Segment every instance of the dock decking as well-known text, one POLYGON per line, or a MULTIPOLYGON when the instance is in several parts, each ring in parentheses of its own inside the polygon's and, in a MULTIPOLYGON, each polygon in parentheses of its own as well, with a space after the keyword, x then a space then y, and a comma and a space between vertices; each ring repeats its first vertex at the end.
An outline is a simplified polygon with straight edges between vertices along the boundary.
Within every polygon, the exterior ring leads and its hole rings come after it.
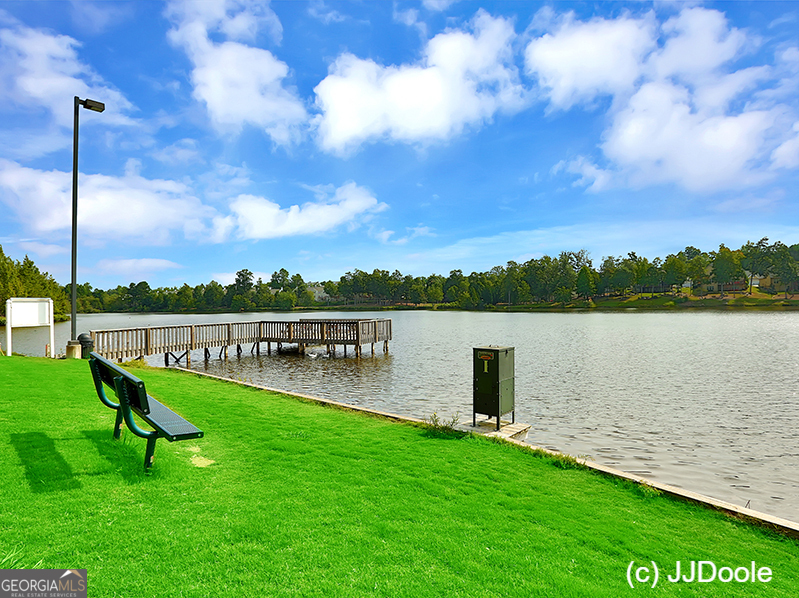
POLYGON ((267 351, 271 354, 271 344, 276 343, 280 349, 284 343, 297 345, 301 352, 308 346, 325 346, 328 352, 334 352, 337 345, 343 345, 345 353, 348 345, 354 347, 356 356, 361 356, 363 345, 370 345, 373 354, 375 343, 382 342, 384 351, 388 351, 388 343, 392 338, 391 319, 352 319, 330 320, 303 319, 296 321, 262 321, 181 325, 89 331, 94 343, 94 351, 108 359, 136 358, 159 354, 165 354, 165 364, 169 366, 169 356, 178 361, 185 357, 188 365, 192 349, 204 349, 206 360, 210 357, 209 348, 220 348, 227 356, 227 347, 236 346, 240 354, 242 344, 251 344, 260 355, 260 343, 267 343, 267 351), (178 357, 174 354, 184 352, 178 357))

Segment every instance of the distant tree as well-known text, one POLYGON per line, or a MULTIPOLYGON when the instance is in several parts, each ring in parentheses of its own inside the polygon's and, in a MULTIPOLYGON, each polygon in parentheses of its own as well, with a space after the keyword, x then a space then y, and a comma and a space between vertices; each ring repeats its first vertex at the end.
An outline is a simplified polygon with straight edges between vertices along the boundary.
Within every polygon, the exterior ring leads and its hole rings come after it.
POLYGON ((281 291, 275 295, 274 304, 278 309, 288 310, 293 308, 296 304, 297 298, 294 292, 288 291, 281 291))
POLYGON ((460 284, 464 279, 462 271, 458 269, 450 272, 449 276, 445 281, 443 287, 445 301, 450 302, 457 302, 461 291, 460 284))
POLYGON ((604 295, 613 289, 611 282, 617 268, 616 258, 610 256, 608 257, 604 257, 598 273, 597 292, 604 295))
POLYGON ((236 273, 235 280, 233 284, 235 295, 240 295, 243 297, 247 297, 253 288, 253 282, 254 276, 252 272, 247 269, 242 269, 236 273))
POLYGON ((409 287, 408 294, 408 298, 412 303, 417 304, 425 303, 427 300, 425 289, 425 279, 421 277, 414 278, 409 287))
POLYGON ((749 241, 740 249, 742 256, 740 261, 743 268, 749 272, 749 281, 748 285, 750 294, 751 293, 754 276, 763 277, 767 276, 772 264, 772 249, 768 243, 768 238, 764 237, 755 244, 749 241))
POLYGON ((331 299, 335 299, 339 297, 339 290, 338 286, 335 282, 331 281, 326 281, 323 285, 324 293, 331 299))
POLYGON ((777 242, 772 247, 770 252, 771 256, 771 273, 778 278, 785 287, 785 297, 787 300, 789 291, 799 280, 799 267, 789 248, 781 242, 777 242))
POLYGON ((205 306, 210 309, 218 309, 222 307, 222 303, 225 295, 224 287, 214 280, 212 280, 206 287, 203 295, 205 306))
POLYGON ((624 295, 633 286, 634 282, 634 277, 633 264, 630 259, 620 259, 610 281, 611 287, 615 293, 624 295))
POLYGON ((445 280, 443 276, 437 275, 432 275, 427 278, 425 291, 427 298, 431 303, 436 304, 443 302, 444 296, 443 285, 445 280))
POLYGON ((741 264, 741 256, 740 252, 731 250, 722 243, 711 262, 712 268, 712 280, 718 284, 720 289, 721 297, 724 297, 724 286, 746 278, 741 264))
POLYGON ((279 290, 284 290, 288 285, 290 276, 288 271, 284 268, 281 268, 280 270, 273 273, 270 281, 269 285, 272 289, 279 290))
POLYGON ((687 246, 682 252, 686 261, 689 262, 695 258, 705 253, 695 247, 691 246, 687 246))
POLYGON ((177 292, 175 300, 174 309, 177 311, 187 311, 195 309, 196 305, 195 304, 193 290, 189 285, 184 283, 177 292))
POLYGON ((687 263, 686 273, 691 282, 691 287, 692 291, 697 289, 710 281, 710 276, 709 271, 711 263, 711 255, 701 252, 689 259, 687 263))
POLYGON ((255 307, 255 308, 262 309, 267 308, 273 304, 273 296, 268 284, 263 283, 262 279, 260 277, 254 286, 253 291, 252 301, 255 307))
POLYGON ((666 258, 663 264, 663 280, 665 285, 671 288, 673 294, 675 287, 680 287, 685 281, 687 277, 687 264, 683 257, 679 255, 670 254, 666 258))
POLYGON ((590 269, 587 265, 583 265, 578 273, 576 283, 576 291, 579 296, 587 299, 596 294, 596 285, 594 277, 590 269))

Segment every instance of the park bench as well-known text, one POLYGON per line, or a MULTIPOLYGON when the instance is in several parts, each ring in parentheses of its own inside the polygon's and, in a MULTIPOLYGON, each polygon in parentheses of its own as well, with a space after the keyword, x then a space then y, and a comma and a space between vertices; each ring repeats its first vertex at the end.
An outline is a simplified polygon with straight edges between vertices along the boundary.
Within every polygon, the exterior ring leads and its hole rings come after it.
POLYGON ((146 393, 144 382, 95 352, 90 352, 89 363, 97 393, 103 404, 117 411, 113 437, 119 440, 124 420, 133 435, 147 439, 145 458, 145 471, 152 466, 156 439, 165 437, 169 442, 200 438, 205 434, 195 426, 146 393), (133 417, 134 413, 154 429, 150 431, 139 428, 133 417), (119 403, 115 403, 106 396, 104 384, 113 389, 119 403))

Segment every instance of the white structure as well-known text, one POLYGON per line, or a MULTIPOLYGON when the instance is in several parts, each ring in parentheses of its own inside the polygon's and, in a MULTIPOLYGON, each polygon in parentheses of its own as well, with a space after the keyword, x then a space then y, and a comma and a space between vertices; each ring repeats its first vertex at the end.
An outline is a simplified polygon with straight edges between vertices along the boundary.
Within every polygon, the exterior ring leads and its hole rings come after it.
POLYGON ((53 301, 49 298, 11 298, 6 301, 6 355, 12 356, 12 328, 49 326, 50 334, 49 354, 51 358, 55 358, 54 347, 54 320, 53 301))

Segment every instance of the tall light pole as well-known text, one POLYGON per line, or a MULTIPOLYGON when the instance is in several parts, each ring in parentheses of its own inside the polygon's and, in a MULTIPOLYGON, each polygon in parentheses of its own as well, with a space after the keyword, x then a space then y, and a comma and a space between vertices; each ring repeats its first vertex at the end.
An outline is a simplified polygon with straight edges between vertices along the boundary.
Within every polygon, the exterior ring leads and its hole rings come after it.
POLYGON ((78 141, 79 119, 79 107, 82 106, 87 109, 97 112, 104 112, 105 104, 89 99, 81 100, 78 96, 74 96, 74 105, 73 146, 73 171, 72 194, 72 247, 71 270, 71 339, 68 344, 67 356, 70 356, 69 344, 71 345, 73 354, 77 349, 77 356, 81 355, 78 349, 76 313, 77 309, 77 218, 78 196, 78 141))

